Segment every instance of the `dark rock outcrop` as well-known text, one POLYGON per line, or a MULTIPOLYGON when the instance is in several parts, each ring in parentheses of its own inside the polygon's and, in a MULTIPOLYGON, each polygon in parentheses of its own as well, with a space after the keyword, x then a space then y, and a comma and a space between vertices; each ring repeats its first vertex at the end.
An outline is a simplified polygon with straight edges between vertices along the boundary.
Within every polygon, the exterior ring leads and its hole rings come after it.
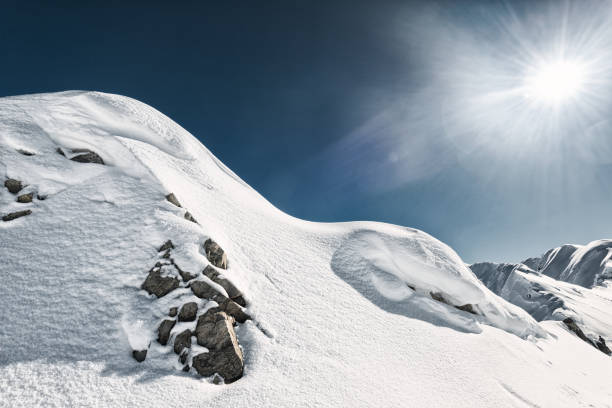
POLYGON ((22 203, 31 203, 33 199, 34 193, 26 193, 28 194, 23 194, 18 196, 17 198, 17 202, 22 203))
POLYGON ((225 253, 221 247, 217 243, 211 239, 207 239, 204 244, 204 248, 207 258, 213 265, 223 269, 227 269, 227 258, 225 253))
POLYGON ((81 163, 92 163, 104 165, 105 164, 102 158, 96 153, 90 150, 86 149, 73 149, 72 152, 75 153, 80 153, 69 160, 81 163))
POLYGON ((226 383, 230 383, 242 377, 244 365, 243 355, 238 343, 233 327, 233 323, 231 318, 226 313, 219 311, 212 315, 213 322, 203 318, 198 321, 198 325, 196 329, 196 337, 198 344, 208 348, 209 352, 199 354, 193 358, 193 366, 200 375, 207 377, 218 374, 224 379, 226 383))
POLYGON ((4 185, 8 190, 11 194, 16 194, 24 188, 24 186, 21 181, 13 179, 9 179, 5 180, 4 185))
POLYGON ((158 250, 158 252, 163 252, 172 249, 176 248, 175 247, 171 240, 167 240, 158 250))
POLYGON ((185 304, 184 304, 181 308, 178 315, 178 320, 181 321, 194 321, 196 317, 198 309, 197 303, 195 302, 189 302, 185 304))
POLYGON ((612 351, 606 344, 605 340, 600 336, 597 342, 596 343, 597 348, 602 352, 607 355, 612 355, 612 351))
POLYGON ((593 343, 584 333, 572 318, 567 318, 563 320, 563 322, 569 330, 573 332, 581 339, 589 344, 595 346, 593 343))
POLYGON ((132 355, 135 360, 139 362, 143 362, 145 360, 147 353, 148 350, 146 349, 142 350, 134 350, 132 351, 132 355))
POLYGON ((62 148, 58 147, 57 149, 56 147, 56 153, 57 153, 65 157, 66 156, 62 148))
POLYGON ((185 219, 194 223, 199 224, 196 219, 192 216, 190 212, 186 211, 184 215, 184 217, 185 219))
POLYGON ((184 349, 191 348, 191 338, 192 334, 190 330, 187 329, 177 335, 174 340, 174 345, 173 349, 176 354, 181 355, 184 349))
POLYGON ((166 320, 163 320, 158 329, 158 337, 157 341, 162 345, 166 345, 169 339, 170 333, 173 327, 175 326, 176 322, 175 320, 168 319, 164 319, 166 320))
POLYGON ((30 215, 33 212, 30 210, 25 210, 21 211, 15 212, 2 216, 2 220, 6 222, 11 221, 24 216, 30 215))
POLYGON ((213 299, 221 294, 204 281, 198 280, 199 281, 194 281, 190 283, 190 287, 195 296, 204 299, 213 299))
POLYGON ((179 287, 179 281, 176 277, 170 276, 162 276, 162 266, 159 262, 155 267, 151 269, 146 279, 140 287, 145 290, 150 294, 155 294, 158 298, 164 296, 179 287))
POLYGON ((173 193, 169 193, 169 194, 165 196, 166 200, 178 207, 182 207, 180 203, 176 197, 173 193))
POLYGON ((209 265, 204 269, 203 274, 207 277, 224 288, 230 298, 241 306, 246 306, 246 302, 243 297, 242 293, 235 287, 235 285, 218 272, 214 267, 209 265))

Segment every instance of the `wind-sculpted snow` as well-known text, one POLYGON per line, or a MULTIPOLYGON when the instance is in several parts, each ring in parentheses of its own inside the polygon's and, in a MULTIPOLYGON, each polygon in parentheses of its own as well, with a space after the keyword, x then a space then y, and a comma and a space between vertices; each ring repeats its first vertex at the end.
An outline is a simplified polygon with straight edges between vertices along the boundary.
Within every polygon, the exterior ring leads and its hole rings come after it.
MULTIPOLYGON (((531 317, 486 289, 448 246, 420 231, 372 222, 325 224, 302 221, 281 212, 240 179, 189 133, 154 109, 130 98, 93 92, 68 92, 0 98, 0 175, 11 187, 22 181, 25 201, 5 188, 0 188, 0 215, 23 213, 0 222, 0 407, 63 406, 195 407, 344 406, 484 407, 517 405, 571 407, 578 405, 604 407, 612 400, 609 378, 611 360, 554 322, 543 322, 539 327, 531 317), (235 328, 244 357, 244 376, 233 384, 218 386, 182 372, 172 348, 156 342, 156 329, 172 308, 196 301, 201 312, 211 307, 184 285, 157 299, 140 288, 159 258, 158 248, 169 239, 173 242, 172 261, 191 274, 200 273, 208 263, 203 244, 212 236, 230 260, 222 275, 245 294, 251 319, 235 328), (102 160, 73 162, 74 149, 90 149, 102 160), (149 345, 145 361, 137 363, 130 352, 149 345), (181 204, 181 209, 164 199, 170 191, 181 204), (187 209, 198 224, 184 218, 187 209)), ((169 337, 191 330, 194 322, 176 322, 169 337)), ((592 308, 593 319, 609 312, 592 308)), ((191 344, 201 354, 205 347, 191 344)))
POLYGON ((480 282, 452 249, 430 236, 418 230, 387 226, 378 230, 358 230, 348 236, 332 258, 332 269, 371 301, 388 311, 471 332, 481 332, 478 323, 490 324, 522 337, 545 334, 529 315, 520 309, 501 301, 480 282), (471 305, 475 313, 470 313, 453 307, 471 305), (441 297, 444 301, 435 300, 436 296, 441 297))

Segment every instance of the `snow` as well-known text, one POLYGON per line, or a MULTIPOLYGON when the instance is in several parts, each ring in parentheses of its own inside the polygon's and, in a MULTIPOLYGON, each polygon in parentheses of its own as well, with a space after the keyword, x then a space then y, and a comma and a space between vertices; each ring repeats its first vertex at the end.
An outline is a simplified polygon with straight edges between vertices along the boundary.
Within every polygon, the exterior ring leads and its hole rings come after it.
MULTIPOLYGON (((372 222, 322 224, 299 220, 280 212, 219 161, 198 140, 162 114, 134 99, 100 93, 71 91, 0 99, 0 174, 25 181, 29 189, 48 196, 46 200, 20 205, 6 189, 0 189, 0 213, 29 208, 33 214, 0 225, 0 304, 4 313, 0 331, 0 406, 140 406, 229 407, 305 406, 428 406, 451 407, 528 406, 611 406, 612 392, 608 384, 612 360, 567 331, 560 322, 536 322, 527 313, 494 294, 476 278, 452 249, 422 231, 372 222), (159 300, 139 289, 150 268, 156 263, 158 246, 171 238, 175 259, 182 269, 196 273, 208 264, 201 245, 211 237, 228 253, 229 268, 224 275, 245 292, 252 319, 236 330, 245 355, 245 376, 230 385, 215 385, 190 373, 182 373, 172 348, 155 342, 155 329, 171 307, 197 300, 201 312, 212 305, 194 297, 188 288, 179 288, 159 300), (59 145, 65 149, 88 148, 99 154, 108 165, 75 163, 54 152, 59 145), (131 349, 151 342, 146 361, 138 363, 131 358, 131 349), (184 208, 174 207, 163 198, 169 191, 174 193, 184 208), (473 303, 477 316, 452 307, 473 303), (431 299, 430 292, 441 293, 448 304, 431 299), (183 219, 187 209, 201 225, 183 219), (16 149, 31 151, 35 156, 23 156, 16 149)), ((194 322, 176 324, 173 334, 190 327, 194 322)))

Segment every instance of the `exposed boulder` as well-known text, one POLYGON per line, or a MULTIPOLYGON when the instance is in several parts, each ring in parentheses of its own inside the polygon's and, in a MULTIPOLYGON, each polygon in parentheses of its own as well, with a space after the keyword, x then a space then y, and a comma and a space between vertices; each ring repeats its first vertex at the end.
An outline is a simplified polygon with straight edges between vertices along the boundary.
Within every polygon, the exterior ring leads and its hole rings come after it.
POLYGON ((600 336, 597 342, 596 343, 597 348, 602 352, 607 355, 612 355, 612 351, 606 344, 605 340, 600 336))
POLYGON ((146 349, 142 350, 134 350, 132 351, 132 355, 135 360, 139 362, 143 362, 145 360, 147 353, 148 350, 146 349))
POLYGON ((188 302, 182 306, 178 315, 178 320, 181 321, 194 321, 196 317, 198 309, 197 303, 195 302, 188 302))
POLYGON ((213 265, 223 269, 227 269, 227 258, 225 253, 221 247, 217 243, 211 239, 207 239, 204 244, 204 248, 207 258, 213 265))
POLYGON ((196 337, 198 344, 207 348, 210 350, 220 350, 232 345, 232 342, 237 342, 233 326, 233 319, 226 313, 222 311, 218 311, 205 317, 205 315, 201 316, 196 327, 196 337))
POLYGON ((198 280, 199 281, 194 281, 190 283, 191 289, 195 296, 204 299, 212 299, 220 295, 218 291, 213 288, 204 281, 198 280))
POLYGON ((80 153, 69 160, 81 163, 91 163, 100 164, 104 165, 105 164, 102 158, 96 153, 90 150, 86 149, 73 149, 72 152, 75 153, 80 153))
POLYGON ((163 252, 172 249, 176 248, 175 247, 171 240, 167 240, 158 250, 158 252, 163 252))
POLYGON ((8 190, 11 194, 16 194, 24 188, 24 186, 21 181, 14 179, 9 179, 5 180, 4 185, 8 190))
POLYGON ((35 154, 29 151, 28 151, 21 149, 17 149, 18 152, 23 155, 27 156, 31 156, 35 155, 35 154))
POLYGON ((243 297, 242 293, 236 288, 234 284, 227 279, 221 274, 212 266, 209 265, 204 269, 203 274, 207 277, 224 288, 230 298, 241 306, 246 306, 246 302, 243 297))
POLYGON ((164 265, 157 263, 155 267, 150 270, 148 275, 141 288, 145 290, 150 294, 155 294, 158 298, 164 296, 179 287, 179 281, 175 276, 162 275, 162 268, 168 265, 164 265))
POLYGON ((172 329, 175 325, 176 321, 172 319, 166 319, 164 320, 163 320, 158 329, 158 337, 157 341, 161 344, 166 345, 169 339, 170 333, 172 329))
POLYGON ((176 197, 173 193, 169 193, 169 194, 165 196, 166 200, 178 207, 182 207, 180 203, 176 197))
POLYGON ((250 319, 250 316, 235 302, 230 299, 226 298, 220 301, 218 296, 215 300, 219 303, 219 308, 235 319, 239 323, 244 323, 245 321, 250 319))
POLYGON ((465 311, 472 314, 477 314, 477 313, 474 309, 473 305, 469 304, 464 304, 466 305, 454 306, 454 307, 460 310, 465 311))
POLYGON ((2 220, 6 222, 31 214, 33 212, 30 210, 25 210, 21 211, 15 212, 2 216, 2 220))
POLYGON ((187 329, 177 335, 174 340, 174 352, 180 356, 185 348, 191 348, 191 337, 192 335, 191 330, 187 329))
POLYGON ((65 157, 66 156, 62 148, 60 147, 59 146, 56 150, 57 153, 65 157))
POLYGON ((26 193, 28 194, 23 194, 18 196, 17 198, 17 202, 22 203, 31 203, 33 199, 34 193, 26 193))
POLYGON ((169 316, 172 317, 176 317, 178 312, 178 308, 176 307, 171 307, 169 310, 169 316))
POLYGON ((44 195, 37 194, 37 199, 41 201, 43 201, 47 199, 47 197, 48 196, 44 195))
POLYGON ((184 215, 184 217, 185 219, 194 223, 199 224, 196 219, 192 216, 190 212, 186 211, 184 215))

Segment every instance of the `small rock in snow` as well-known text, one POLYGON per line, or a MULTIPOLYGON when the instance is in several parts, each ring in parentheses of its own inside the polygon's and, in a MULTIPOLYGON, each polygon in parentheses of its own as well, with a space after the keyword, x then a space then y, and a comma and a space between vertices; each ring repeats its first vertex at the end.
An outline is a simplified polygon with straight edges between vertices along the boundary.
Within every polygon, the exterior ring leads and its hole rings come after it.
POLYGON ((21 149, 17 149, 18 152, 23 155, 27 156, 31 156, 35 155, 34 153, 21 149))
POLYGON ((245 321, 250 319, 250 316, 235 302, 230 299, 226 298, 219 302, 219 298, 214 300, 216 300, 219 304, 220 309, 222 310, 232 317, 239 323, 244 323, 245 321))
POLYGON ((223 269, 227 269, 227 260, 226 255, 222 248, 214 241, 211 239, 207 239, 204 244, 205 253, 209 261, 214 265, 223 269))
POLYGON ((198 309, 197 303, 195 302, 188 302, 182 306, 178 315, 178 320, 181 321, 194 321, 196 317, 198 309))
POLYGON ((169 193, 169 194, 165 196, 166 200, 178 207, 182 207, 180 203, 176 197, 173 193, 169 193))
POLYGON ((171 240, 167 240, 158 250, 158 252, 159 252, 168 251, 166 250, 174 249, 175 247, 171 240))
POLYGON ((185 348, 191 348, 191 337, 192 335, 191 330, 187 329, 175 336, 174 345, 174 352, 180 355, 185 348))
POLYGON ((605 340, 600 336, 597 342, 596 343, 598 349, 602 352, 607 355, 612 355, 612 350, 610 350, 606 344, 605 340))
POLYGON ((178 308, 176 307, 171 307, 169 310, 169 315, 170 317, 174 317, 177 316, 178 310, 178 308))
POLYGON ((194 223, 199 224, 195 218, 189 213, 191 212, 186 211, 184 217, 185 219, 194 223))
POLYGON ((195 281, 190 284, 191 289, 195 296, 205 299, 212 299, 220 294, 216 290, 206 283, 202 281, 195 281))
POLYGON ((22 203, 30 203, 32 202, 34 193, 26 193, 28 194, 23 194, 18 196, 17 198, 17 202, 22 203))
POLYGON ((246 306, 246 302, 243 297, 242 293, 227 279, 222 275, 212 266, 209 265, 204 269, 203 274, 207 277, 224 288, 228 294, 229 298, 237 303, 241 306, 246 306))
POLYGON ((31 214, 33 212, 30 210, 24 210, 22 211, 21 211, 10 213, 2 217, 2 220, 6 222, 11 221, 18 218, 31 214))
POLYGON ((22 182, 14 179, 9 179, 5 180, 4 185, 8 190, 11 194, 16 194, 23 189, 23 187, 22 182))
POLYGON ((173 327, 175 326, 176 322, 175 320, 166 319, 164 320, 163 320, 158 329, 158 337, 157 341, 161 344, 166 345, 169 339, 170 333, 173 327))
POLYGON ((162 273, 159 267, 155 267, 150 270, 149 274, 146 279, 142 284, 141 288, 145 290, 150 294, 155 294, 158 298, 164 296, 179 287, 179 281, 177 278, 170 276, 162 276, 162 273))
POLYGON ((132 351, 132 355, 135 360, 139 362, 143 362, 145 360, 147 353, 148 350, 146 349, 142 350, 134 350, 132 351))
POLYGON ((87 149, 73 149, 72 152, 75 153, 81 153, 71 158, 70 160, 75 161, 81 163, 91 163, 100 164, 104 165, 105 164, 102 158, 96 153, 87 149))
POLYGON ((568 317, 568 318, 564 319, 563 322, 567 327, 570 331, 574 332, 579 338, 588 343, 594 346, 592 342, 584 333, 576 323, 573 319, 568 317))
POLYGON ((57 153, 65 157, 66 156, 65 153, 64 153, 62 148, 58 147, 56 150, 57 153))

